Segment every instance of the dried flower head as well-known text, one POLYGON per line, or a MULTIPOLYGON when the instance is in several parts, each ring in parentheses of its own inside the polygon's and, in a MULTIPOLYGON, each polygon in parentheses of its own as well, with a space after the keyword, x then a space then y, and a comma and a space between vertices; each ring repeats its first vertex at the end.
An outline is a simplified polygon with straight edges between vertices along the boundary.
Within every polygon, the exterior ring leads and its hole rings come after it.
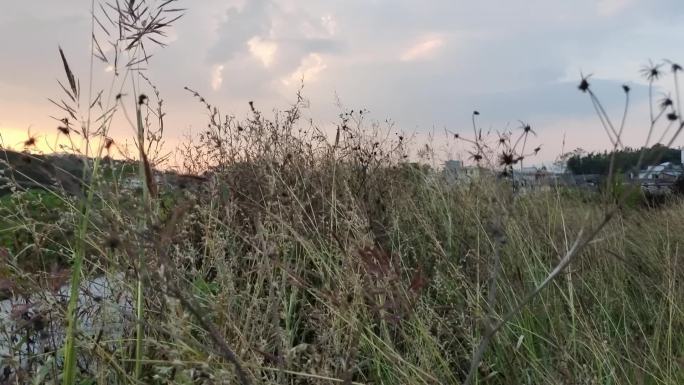
POLYGON ((476 161, 476 162, 480 162, 483 158, 483 155, 482 155, 478 153, 471 153, 471 154, 470 158, 476 161))
POLYGON ((670 96, 665 96, 662 100, 661 98, 660 104, 661 108, 665 109, 674 105, 673 101, 670 96))
POLYGON ((37 137, 32 135, 29 135, 28 139, 23 142, 24 147, 27 148, 34 147, 37 143, 37 137))
POLYGON ((578 87, 579 90, 586 93, 589 89, 590 88, 590 84, 588 80, 591 76, 591 74, 587 75, 588 76, 581 75, 581 81, 578 87))
POLYGON ((679 117, 678 117, 677 113, 673 112, 667 114, 667 119, 670 121, 674 121, 678 120, 679 117))
POLYGON ((520 129, 526 134, 533 133, 531 134, 536 135, 536 132, 533 130, 532 129, 530 124, 520 121, 521 124, 520 129))
POLYGON ((140 94, 138 98, 138 104, 140 105, 145 104, 148 99, 148 97, 144 94, 140 94))
POLYGON ((661 70, 662 64, 655 64, 649 60, 649 64, 643 67, 642 66, 641 72, 644 77, 651 82, 655 81, 659 79, 661 75, 661 70))
POLYGON ((670 64, 672 73, 676 73, 682 71, 682 67, 681 65, 670 60, 663 60, 667 63, 670 64))
POLYGON ((631 89, 628 85, 624 84, 623 83, 622 88, 625 93, 629 93, 631 89))
POLYGON ((114 140, 112 138, 106 137, 105 140, 104 146, 107 151, 109 151, 113 144, 114 144, 114 140))
POLYGON ((59 132, 65 135, 69 135, 70 133, 70 129, 68 127, 64 126, 58 126, 57 129, 59 132))
POLYGON ((510 166, 514 165, 517 161, 514 153, 510 151, 504 151, 500 154, 499 159, 499 164, 503 166, 510 166))

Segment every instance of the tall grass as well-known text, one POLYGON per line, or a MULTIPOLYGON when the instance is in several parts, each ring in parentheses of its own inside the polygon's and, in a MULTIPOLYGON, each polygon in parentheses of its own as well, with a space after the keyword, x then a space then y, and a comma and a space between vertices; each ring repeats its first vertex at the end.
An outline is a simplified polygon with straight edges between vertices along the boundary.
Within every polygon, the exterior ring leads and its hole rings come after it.
MULTIPOLYGON (((159 37, 181 11, 171 2, 136 2, 93 4, 92 57, 116 67, 109 90, 92 91, 82 103, 78 79, 61 52, 66 78, 58 130, 73 139, 72 151, 86 158, 82 180, 85 195, 74 197, 45 185, 46 192, 14 190, 0 205, 2 255, 8 267, 0 278, 13 300, 12 323, 3 321, 0 333, 14 338, 1 380, 9 383, 186 384, 234 383, 323 384, 551 383, 556 384, 677 384, 683 382, 684 326, 681 247, 684 242, 684 204, 675 198, 661 208, 629 207, 625 192, 611 183, 604 194, 560 186, 523 192, 515 175, 522 162, 541 150, 527 148, 536 135, 528 123, 488 138, 479 127, 480 113, 473 113, 473 137, 451 132, 450 137, 470 144, 472 161, 480 167, 480 177, 461 182, 428 165, 408 162, 412 144, 393 125, 374 122, 365 110, 342 111, 334 140, 300 116, 307 103, 301 92, 292 107, 268 117, 252 102, 249 118, 243 120, 224 114, 196 91, 186 88, 208 114, 207 130, 178 149, 184 163, 178 173, 160 173, 164 110, 159 90, 140 70, 153 63, 147 45, 161 45, 159 37), (135 156, 120 163, 104 156, 118 146, 108 136, 116 118, 129 123, 136 147, 135 156), (91 279, 102 276, 111 290, 100 296, 89 292, 91 279), (114 49, 106 56, 96 35, 105 30, 114 49), (59 294, 64 268, 70 268, 68 294, 59 294), (38 264, 43 273, 28 272, 38 264), (58 206, 46 197, 62 199, 58 206)), ((670 65, 677 99, 653 113, 647 138, 661 134, 671 146, 684 126, 678 113, 678 65, 670 65)), ((586 77, 579 86, 587 94, 615 148, 620 148, 627 113, 614 125, 586 77)), ((661 66, 652 66, 645 72, 651 83, 665 76, 661 66)))

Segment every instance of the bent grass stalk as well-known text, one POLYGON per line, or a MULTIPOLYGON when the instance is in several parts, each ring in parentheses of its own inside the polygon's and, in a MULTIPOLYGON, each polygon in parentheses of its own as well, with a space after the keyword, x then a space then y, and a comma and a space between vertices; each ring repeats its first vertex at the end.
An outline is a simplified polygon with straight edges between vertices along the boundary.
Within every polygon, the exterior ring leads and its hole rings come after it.
MULTIPOLYGON (((136 288, 136 327, 135 350, 135 378, 140 379, 142 374, 143 348, 144 331, 143 326, 144 309, 142 271, 144 260, 144 248, 141 246, 139 250, 138 261, 138 274, 136 288)), ((141 230, 144 229, 147 223, 146 216, 148 209, 149 200, 148 183, 146 176, 144 145, 144 128, 141 110, 141 105, 139 102, 136 107, 139 153, 140 158, 139 165, 139 177, 142 182, 143 191, 142 192, 143 209, 140 221, 141 230)))
MULTIPOLYGON (((73 260, 70 289, 70 294, 66 317, 67 323, 67 329, 65 342, 63 384, 68 385, 74 384, 76 379, 76 363, 77 359, 76 344, 76 335, 78 324, 77 310, 79 298, 79 290, 86 245, 85 239, 87 234, 90 212, 94 195, 94 189, 99 169, 99 163, 101 156, 97 156, 94 161, 87 198, 81 209, 81 218, 76 241, 76 245, 73 251, 73 260)), ((88 170, 87 159, 90 142, 88 135, 90 132, 92 107, 91 102, 93 87, 94 49, 94 38, 90 39, 90 47, 89 85, 87 119, 84 139, 86 154, 85 166, 83 170, 83 180, 86 180, 88 170)), ((94 36, 95 26, 95 19, 91 16, 91 36, 94 36)), ((91 0, 91 15, 94 15, 95 0, 91 0)), ((64 62, 68 78, 73 77, 64 62)), ((98 149, 101 155, 103 148, 102 141, 98 149)))

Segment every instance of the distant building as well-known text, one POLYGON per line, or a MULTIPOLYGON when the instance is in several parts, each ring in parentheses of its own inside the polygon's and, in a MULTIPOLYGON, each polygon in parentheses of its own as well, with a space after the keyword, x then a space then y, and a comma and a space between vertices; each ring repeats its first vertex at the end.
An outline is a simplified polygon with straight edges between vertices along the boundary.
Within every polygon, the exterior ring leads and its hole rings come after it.
POLYGON ((455 171, 459 170, 463 168, 463 162, 460 160, 449 160, 445 162, 445 170, 454 171, 455 171))
POLYGON ((671 162, 666 162, 658 165, 650 166, 643 170, 639 172, 639 180, 651 180, 674 181, 676 180, 684 174, 684 167, 680 164, 675 164, 671 162))
POLYGON ((445 162, 443 171, 446 178, 451 182, 468 183, 486 174, 491 175, 493 171, 479 166, 465 166, 461 160, 449 160, 445 162))
POLYGON ((678 180, 684 179, 684 166, 670 162, 666 162, 658 165, 649 166, 645 169, 640 171, 638 175, 642 191, 650 195, 664 195, 672 193, 678 180))
POLYGON ((463 162, 460 160, 447 160, 444 165, 443 172, 448 181, 453 182, 457 182, 459 175, 462 171, 463 167, 463 162))
POLYGON ((530 166, 526 167, 523 167, 519 170, 514 169, 513 174, 514 180, 519 184, 525 186, 537 185, 542 183, 551 181, 553 174, 551 173, 544 167, 539 168, 534 166, 530 166))

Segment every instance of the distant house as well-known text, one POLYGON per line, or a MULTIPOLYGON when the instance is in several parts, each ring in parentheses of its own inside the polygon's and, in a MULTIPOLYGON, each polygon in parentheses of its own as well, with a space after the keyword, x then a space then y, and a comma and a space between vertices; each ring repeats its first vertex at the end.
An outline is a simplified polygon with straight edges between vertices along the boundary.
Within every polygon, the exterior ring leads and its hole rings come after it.
POLYGON ((681 164, 677 164, 670 162, 666 162, 658 165, 650 166, 643 170, 639 172, 639 180, 651 180, 674 181, 676 180, 684 174, 684 168, 681 164))
POLYGON ((642 191, 651 195, 665 195, 673 192, 677 181, 684 177, 684 167, 680 164, 670 162, 666 162, 658 165, 650 166, 645 169, 640 171, 638 175, 642 191))
POLYGON ((464 166, 462 161, 458 160, 449 160, 445 162, 443 171, 446 178, 451 182, 468 183, 485 175, 492 175, 492 170, 478 166, 464 166))
POLYGON ((447 160, 445 163, 445 170, 454 171, 455 171, 459 170, 463 168, 463 161, 459 160, 447 160))
POLYGON ((547 170, 547 168, 543 166, 539 168, 535 166, 530 166, 526 167, 523 167, 519 170, 513 170, 514 180, 522 185, 527 185, 529 186, 543 184, 547 184, 551 182, 553 178, 553 174, 547 170))

